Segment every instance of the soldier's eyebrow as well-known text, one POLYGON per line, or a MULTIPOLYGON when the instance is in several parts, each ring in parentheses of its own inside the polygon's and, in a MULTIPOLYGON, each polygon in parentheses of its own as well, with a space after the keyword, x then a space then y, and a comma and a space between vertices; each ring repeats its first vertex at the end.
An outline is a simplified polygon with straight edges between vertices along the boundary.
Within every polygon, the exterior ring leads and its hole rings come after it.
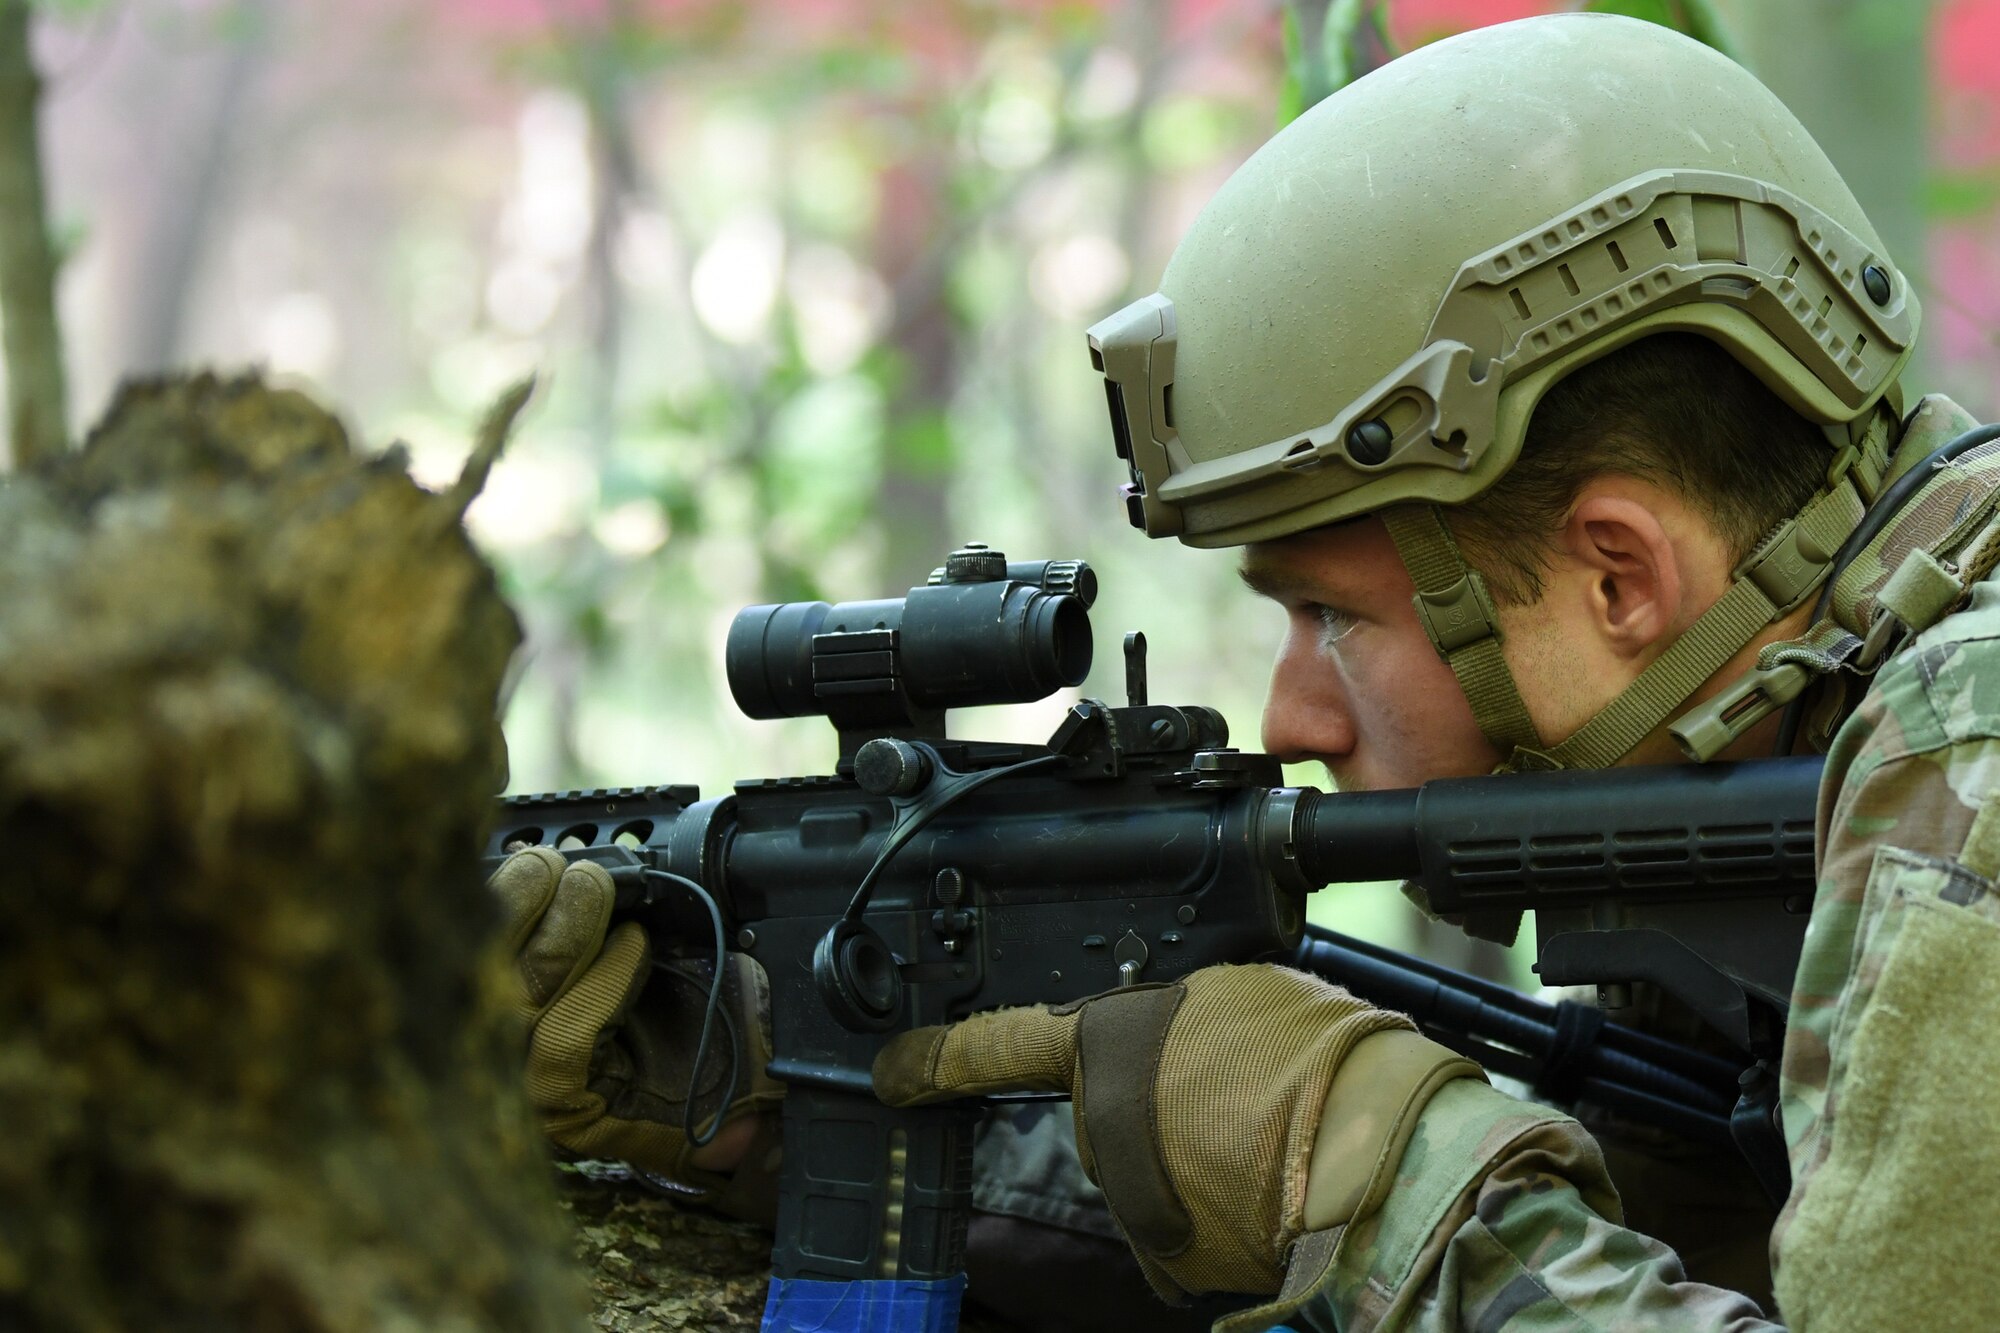
POLYGON ((1320 601, 1320 595, 1311 581, 1289 571, 1274 569, 1247 561, 1238 567, 1237 573, 1240 581, 1252 594, 1280 603, 1292 600, 1305 601, 1320 601))

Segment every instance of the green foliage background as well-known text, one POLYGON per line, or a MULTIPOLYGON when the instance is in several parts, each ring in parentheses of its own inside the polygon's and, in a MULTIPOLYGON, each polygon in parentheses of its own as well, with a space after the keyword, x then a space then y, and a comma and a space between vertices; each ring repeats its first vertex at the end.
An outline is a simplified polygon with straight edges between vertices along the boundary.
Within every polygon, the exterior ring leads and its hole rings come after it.
MULTIPOLYGON (((893 5, 853 0, 351 0, 337 7, 292 0, 61 0, 44 5, 39 45, 74 399, 86 417, 119 376, 177 364, 257 361, 345 406, 359 436, 404 441, 430 484, 454 476, 478 412, 502 385, 535 368, 545 386, 470 520, 530 630, 506 713, 514 790, 732 780, 829 768, 834 741, 822 722, 749 723, 729 703, 720 652, 729 617, 752 601, 886 596, 912 586, 957 542, 981 539, 1016 556, 1081 556, 1099 568, 1098 663, 1082 694, 1120 694, 1119 635, 1143 629, 1153 646, 1152 697, 1221 707, 1239 744, 1251 747, 1278 619, 1236 587, 1231 557, 1141 539, 1124 526, 1100 385, 1086 357, 1082 328, 1148 289, 1200 204, 1276 125, 1405 48, 1462 26, 1567 5, 1516 0, 1054 0, 893 5)), ((1728 51, 1767 8, 1747 0, 1594 0, 1588 5, 1675 24, 1728 51)), ((1322 914, 1393 944, 1416 942, 1415 917, 1391 893, 1322 896, 1322 914)), ((955 716, 960 733, 1040 740, 1070 700, 955 716)), ((1990 173, 1959 169, 1929 185, 1932 207, 1963 219, 1991 213, 1990 173)), ((1844 26, 1781 31, 1786 48, 1864 49, 1844 26)))

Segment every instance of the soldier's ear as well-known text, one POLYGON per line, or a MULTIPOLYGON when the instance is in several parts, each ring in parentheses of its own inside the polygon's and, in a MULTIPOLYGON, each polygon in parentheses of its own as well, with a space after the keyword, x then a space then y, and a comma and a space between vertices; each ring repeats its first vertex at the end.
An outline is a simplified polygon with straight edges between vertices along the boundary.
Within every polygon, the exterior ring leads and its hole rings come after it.
POLYGON ((1561 537, 1564 550, 1574 564, 1577 611, 1587 622, 1586 629, 1616 655, 1644 659, 1663 647, 1681 627, 1687 580, 1685 543, 1692 535, 1683 533, 1679 542, 1662 517, 1663 507, 1644 493, 1656 489, 1621 478, 1616 486, 1588 486, 1572 509, 1561 537))

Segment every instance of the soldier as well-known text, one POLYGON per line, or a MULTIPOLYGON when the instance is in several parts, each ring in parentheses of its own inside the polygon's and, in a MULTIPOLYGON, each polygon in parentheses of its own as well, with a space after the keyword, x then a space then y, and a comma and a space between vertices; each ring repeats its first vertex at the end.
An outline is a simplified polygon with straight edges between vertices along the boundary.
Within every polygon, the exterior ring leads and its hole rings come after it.
MULTIPOLYGON (((2000 633, 1998 460, 1963 411, 1937 396, 1906 404, 1898 380, 1917 334, 1918 303, 1836 171, 1778 101, 1726 58, 1662 28, 1612 16, 1563 15, 1485 29, 1424 48, 1343 89, 1279 134, 1231 178, 1175 251, 1158 292, 1093 328, 1135 525, 1201 547, 1242 547, 1244 580, 1288 619, 1265 716, 1264 745, 1289 760, 1321 760, 1342 787, 1409 786, 1442 775, 1827 751, 1817 842, 1821 876, 1790 1014, 1780 1100, 1794 1183, 1770 1240, 1779 1314, 1794 1327, 1981 1326, 2000 1300, 1990 1254, 2000 1239, 2000 1148, 1967 1109, 2000 1092, 2000 897, 2000 698, 1979 665, 2000 633)), ((1334 987, 1278 967, 1222 967, 1062 1008, 1001 1011, 896 1037, 876 1064, 877 1093, 896 1105, 1024 1086, 1072 1090, 1077 1148, 1146 1276, 1164 1297, 1238 1291, 1272 1298, 1218 1327, 1539 1329, 1765 1327, 1755 1300, 1689 1279, 1672 1247, 1633 1225, 1597 1142, 1575 1119, 1491 1089, 1474 1066, 1334 987)), ((679 1138, 679 1112, 644 1091, 672 1042, 640 1006, 617 1028, 644 946, 625 926, 593 961, 602 913, 543 948, 558 864, 518 870, 517 912, 539 1023, 530 1078, 557 1141, 724 1189, 698 1168, 739 1161, 774 1088, 753 1088, 704 1159, 679 1138)))

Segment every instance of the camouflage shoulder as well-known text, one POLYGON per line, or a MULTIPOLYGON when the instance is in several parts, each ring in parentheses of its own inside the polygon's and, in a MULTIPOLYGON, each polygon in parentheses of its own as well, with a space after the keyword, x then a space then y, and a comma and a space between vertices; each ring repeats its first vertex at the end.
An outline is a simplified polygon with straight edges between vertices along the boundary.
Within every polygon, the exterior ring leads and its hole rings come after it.
POLYGON ((1885 707, 1900 709, 1898 721, 1911 729, 1906 749, 1921 750, 1940 744, 1986 739, 2000 734, 2000 581, 1992 576, 1974 585, 1964 606, 1928 628, 1884 666, 1870 695, 1882 695, 1885 707), (1921 706, 1911 707, 1920 695, 1921 706))
POLYGON ((1901 758, 2000 737, 2000 575, 1975 583, 1962 606, 1926 629, 1879 668, 1857 708, 1841 725, 1828 752, 1826 797, 1833 798, 1864 783, 1878 766, 1901 758))
POLYGON ((1782 1247, 1807 1189, 1833 1149, 1852 1034, 1868 1011, 1884 966, 1899 936, 1904 914, 1894 909, 1920 880, 1950 881, 1978 816, 2000 790, 2000 586, 1990 579, 1975 586, 1967 605, 1926 630, 1882 668, 1862 704, 1834 739, 1823 781, 1818 884, 1794 985, 1781 1074, 1781 1111, 1796 1185, 1773 1238, 1782 1247))
POLYGON ((1861 892, 1857 909, 1830 922, 1840 926, 1822 977, 1803 967, 1785 1054, 1785 1126, 1793 1147, 1795 1184, 1773 1236, 1776 1283, 1787 1315, 1811 1326, 1882 1327, 1921 1290, 1928 1327, 1980 1327, 2000 1294, 2000 1278, 1983 1259, 2000 1241, 2000 1225, 1987 1209, 1962 1207, 1968 1182, 2000 1174, 2000 1141, 1965 1130, 1968 1114, 2000 1097, 2000 1049, 1983 1038, 2000 1018, 2000 890, 2000 739, 1969 740, 1877 770, 1874 787, 1893 777, 1902 814, 1889 836, 1831 843, 1827 885, 1861 892))
POLYGON ((1936 393, 1925 395, 1908 415, 1898 445, 1898 456, 1908 449, 1914 458, 1921 458, 1968 431, 1977 428, 1981 423, 1978 418, 1947 396, 1936 393))
POLYGON ((1910 1166, 1883 1167, 1922 1123, 1948 1117, 1978 1098, 1964 1058, 1986 1048, 1964 1036, 2000 1006, 2000 995, 1972 993, 1987 977, 1981 966, 1939 964, 1990 939, 1991 856, 1976 869, 1963 863, 1978 824, 1990 822, 2000 788, 2000 583, 1990 576, 1974 585, 1964 604, 1926 629, 1884 665, 1829 750, 1821 803, 1818 886, 1795 980, 1781 1072, 1781 1110, 1795 1185, 1773 1232, 1775 1271, 1789 1314, 1804 1317, 1880 1294, 1854 1274, 1892 1272, 1887 1260, 1843 1265, 1839 1257, 1862 1252, 1828 1218, 1853 1216, 1948 1185, 1910 1166), (1913 1063, 1928 1077, 1951 1070, 1946 1087, 1884 1076, 1898 1059, 1913 1063), (1893 1133, 1870 1099, 1892 1084, 1898 1088, 1893 1133), (1921 1011, 1936 1020, 1890 1039, 1882 1036, 1921 1011), (1863 1179, 1897 1185, 1870 1192, 1863 1179))

